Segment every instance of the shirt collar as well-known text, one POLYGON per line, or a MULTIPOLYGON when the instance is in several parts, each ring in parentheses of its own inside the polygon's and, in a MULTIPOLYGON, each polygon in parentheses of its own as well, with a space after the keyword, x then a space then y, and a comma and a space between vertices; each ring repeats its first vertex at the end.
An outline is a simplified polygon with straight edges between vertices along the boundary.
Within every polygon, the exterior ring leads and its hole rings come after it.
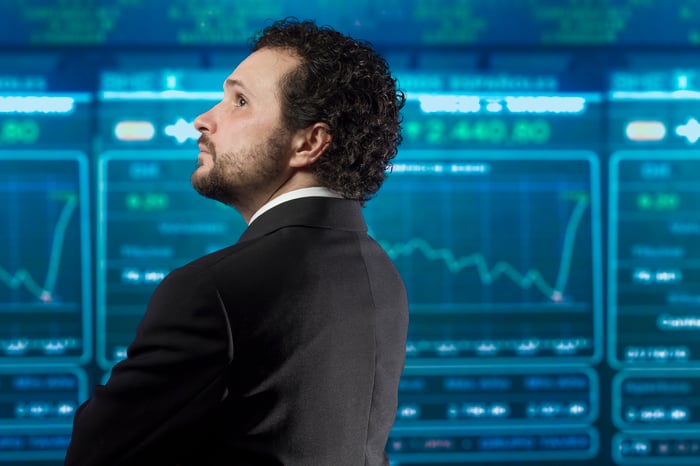
POLYGON ((272 199, 255 212, 248 223, 249 225, 257 218, 265 212, 278 205, 291 200, 307 197, 319 197, 342 198, 342 195, 330 189, 323 187, 308 187, 290 191, 272 199))

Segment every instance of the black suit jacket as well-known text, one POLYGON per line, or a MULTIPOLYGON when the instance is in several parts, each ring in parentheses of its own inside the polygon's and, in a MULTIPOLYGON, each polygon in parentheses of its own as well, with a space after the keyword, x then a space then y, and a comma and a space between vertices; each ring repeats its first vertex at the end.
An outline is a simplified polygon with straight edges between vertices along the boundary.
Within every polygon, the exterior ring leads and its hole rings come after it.
POLYGON ((76 412, 71 443, 66 458, 66 466, 155 465, 242 465, 349 466, 388 464, 384 449, 396 412, 398 383, 403 368, 408 315, 406 294, 402 280, 385 252, 368 236, 359 204, 350 200, 314 197, 289 201, 269 210, 252 223, 236 245, 206 256, 172 272, 157 286, 125 360, 116 365, 106 386, 97 386, 92 397, 76 412))

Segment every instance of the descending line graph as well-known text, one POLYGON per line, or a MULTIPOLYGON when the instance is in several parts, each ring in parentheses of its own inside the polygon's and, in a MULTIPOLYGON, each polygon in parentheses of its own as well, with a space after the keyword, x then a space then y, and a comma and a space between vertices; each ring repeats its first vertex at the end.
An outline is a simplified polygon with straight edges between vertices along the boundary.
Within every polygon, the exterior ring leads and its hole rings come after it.
POLYGON ((58 197, 65 197, 65 203, 59 215, 54 232, 48 259, 46 276, 41 285, 37 281, 26 268, 21 268, 13 273, 0 265, 0 282, 13 289, 23 287, 42 302, 47 303, 52 302, 65 243, 66 231, 78 205, 78 197, 76 193, 64 193, 58 197))
POLYGON ((531 269, 523 273, 511 264, 504 261, 500 261, 490 268, 484 255, 477 253, 457 258, 450 248, 436 248, 423 238, 413 238, 406 242, 393 244, 386 241, 378 241, 392 259, 411 255, 419 252, 427 259, 434 261, 441 261, 450 272, 457 273, 473 266, 477 271, 482 284, 487 285, 491 284, 502 277, 507 277, 518 286, 526 289, 533 286, 545 296, 555 302, 561 302, 564 298, 564 292, 569 278, 575 240, 582 218, 589 204, 589 200, 587 194, 579 194, 573 211, 566 226, 557 274, 553 283, 548 282, 537 269, 531 269))

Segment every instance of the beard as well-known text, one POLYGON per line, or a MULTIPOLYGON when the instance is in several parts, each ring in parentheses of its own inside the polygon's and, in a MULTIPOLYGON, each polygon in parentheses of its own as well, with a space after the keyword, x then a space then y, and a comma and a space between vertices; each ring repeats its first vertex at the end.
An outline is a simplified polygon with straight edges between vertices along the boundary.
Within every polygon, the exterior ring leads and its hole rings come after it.
POLYGON ((224 152, 217 154, 215 148, 205 135, 201 136, 199 142, 204 144, 212 157, 212 166, 208 172, 200 173, 201 166, 192 175, 191 184, 197 192, 203 196, 231 206, 242 206, 252 200, 262 197, 266 199, 280 186, 280 175, 286 170, 282 162, 289 147, 290 134, 278 128, 270 138, 262 143, 246 148, 235 151, 224 152))

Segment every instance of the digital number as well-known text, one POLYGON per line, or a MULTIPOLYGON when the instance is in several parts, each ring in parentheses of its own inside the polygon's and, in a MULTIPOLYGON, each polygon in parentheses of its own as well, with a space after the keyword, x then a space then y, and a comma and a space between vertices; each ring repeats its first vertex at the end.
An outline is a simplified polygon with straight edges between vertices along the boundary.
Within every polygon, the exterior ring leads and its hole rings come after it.
POLYGON ((31 144, 37 142, 39 135, 39 125, 35 120, 27 119, 8 119, 10 120, 0 121, 0 144, 31 144))
POLYGON ((128 193, 125 198, 125 205, 128 210, 137 211, 159 211, 167 209, 169 205, 169 198, 167 194, 163 193, 128 193))
POLYGON ((529 120, 521 119, 510 121, 499 119, 481 119, 477 120, 459 119, 426 118, 421 120, 407 121, 404 125, 404 131, 407 141, 422 142, 432 145, 475 142, 489 144, 511 143, 522 144, 545 144, 551 139, 551 129, 547 121, 540 119, 529 120))
POLYGON ((637 197, 637 205, 639 210, 648 211, 674 211, 679 209, 680 205, 680 198, 677 193, 669 192, 660 192, 656 193, 640 193, 637 197))

